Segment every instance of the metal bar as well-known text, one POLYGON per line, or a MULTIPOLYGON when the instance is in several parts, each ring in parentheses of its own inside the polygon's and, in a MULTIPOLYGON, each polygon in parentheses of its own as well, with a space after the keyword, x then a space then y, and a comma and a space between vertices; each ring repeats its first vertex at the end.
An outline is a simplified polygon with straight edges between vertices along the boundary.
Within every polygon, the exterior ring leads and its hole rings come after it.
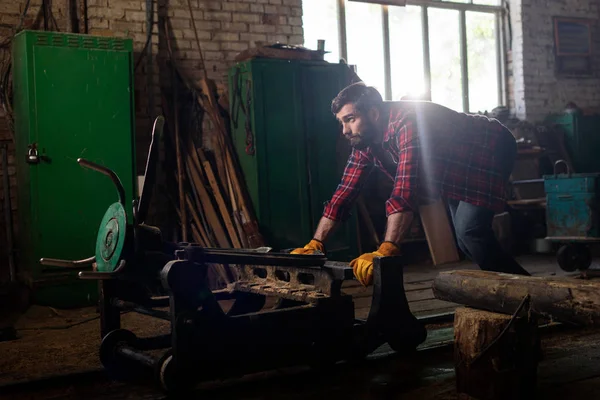
POLYGON ((425 90, 426 95, 428 100, 432 101, 431 86, 431 67, 430 58, 429 37, 428 14, 428 7, 423 5, 421 15, 422 19, 423 53, 423 62, 425 90))
POLYGON ((496 41, 497 63, 498 91, 498 105, 507 105, 507 85, 506 68, 505 47, 504 28, 502 23, 503 13, 497 11, 495 20, 496 24, 496 41))
POLYGON ((127 358, 138 362, 145 366, 153 368, 156 362, 156 360, 152 357, 137 350, 127 346, 117 347, 117 353, 122 356, 127 358))
POLYGON ((10 181, 8 173, 8 148, 7 144, 2 144, 2 160, 4 203, 4 207, 6 231, 7 251, 8 255, 9 271, 10 281, 12 282, 16 281, 16 270, 14 258, 13 232, 12 229, 13 224, 12 221, 12 210, 10 198, 10 181))
POLYGON ((152 337, 138 338, 135 343, 136 348, 143 351, 152 350, 163 349, 171 347, 172 343, 172 334, 166 334, 152 337))
POLYGON ((524 184, 543 183, 545 179, 541 178, 537 178, 539 179, 520 180, 516 180, 511 182, 512 185, 524 184))
POLYGON ((406 4, 409 5, 429 7, 436 8, 442 8, 449 9, 470 11, 487 12, 491 13, 494 12, 502 11, 502 6, 494 6, 474 4, 452 2, 448 1, 426 0, 407 0, 406 4))
POLYGON ((466 10, 460 10, 459 15, 459 27, 460 33, 459 37, 460 43, 461 68, 462 86, 462 95, 463 111, 467 113, 470 112, 469 97, 468 69, 468 50, 467 46, 466 23, 466 10))
POLYGON ((80 260, 67 260, 46 258, 42 258, 39 260, 40 264, 47 266, 61 267, 70 268, 79 268, 85 266, 90 266, 96 261, 95 256, 93 256, 88 258, 80 260))
POLYGON ((221 251, 217 249, 204 249, 200 247, 190 246, 184 250, 187 260, 192 261, 196 260, 207 263, 222 264, 237 264, 260 265, 279 266, 284 267, 288 266, 293 267, 320 267, 324 265, 327 260, 325 256, 315 255, 276 254, 261 254, 252 252, 242 253, 238 253, 227 251, 221 251))
POLYGON ((114 298, 111 301, 111 305, 122 310, 127 310, 136 312, 142 314, 169 321, 171 320, 171 316, 169 312, 160 310, 156 310, 145 307, 132 302, 125 301, 114 298))
POLYGON ((344 59, 347 63, 348 61, 347 44, 346 25, 345 0, 337 0, 338 16, 338 24, 339 46, 340 58, 344 59))
POLYGON ((392 89, 391 66, 391 56, 390 41, 389 18, 389 11, 387 5, 383 5, 382 8, 383 48, 384 52, 384 67, 385 89, 385 96, 386 100, 392 100, 392 89))
POLYGON ((397 6, 405 6, 406 4, 406 0, 349 0, 347 1, 358 2, 363 3, 378 4, 386 6, 388 5, 397 6))
POLYGON ((117 190, 121 204, 125 205, 125 190, 119 178, 116 173, 109 169, 105 167, 82 158, 78 158, 77 162, 84 167, 94 170, 103 174, 107 176, 111 179, 117 190))

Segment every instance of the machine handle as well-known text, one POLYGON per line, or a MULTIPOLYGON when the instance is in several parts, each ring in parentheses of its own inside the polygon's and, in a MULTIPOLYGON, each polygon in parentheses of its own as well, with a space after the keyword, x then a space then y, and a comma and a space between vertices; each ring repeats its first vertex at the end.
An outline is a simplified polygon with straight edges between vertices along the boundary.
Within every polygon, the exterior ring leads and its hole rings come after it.
POLYGON ((119 178, 116 173, 109 169, 105 167, 82 158, 78 158, 77 162, 84 167, 94 170, 103 174, 107 176, 111 179, 117 190, 119 197, 119 201, 125 209, 125 190, 119 178))
POLYGON ((126 264, 125 260, 121 260, 117 268, 112 272, 80 271, 78 275, 80 279, 85 280, 108 280, 115 279, 117 275, 121 273, 124 268, 126 264))
POLYGON ((561 159, 562 160, 557 160, 554 165, 554 173, 555 177, 558 173, 557 170, 558 165, 563 164, 566 170, 566 174, 570 177, 571 176, 571 172, 568 164, 566 161, 561 159))
POLYGON ((84 259, 78 260, 67 260, 46 258, 42 258, 39 260, 40 264, 47 266, 63 267, 72 268, 78 268, 84 266, 91 266, 96 260, 95 256, 84 259))

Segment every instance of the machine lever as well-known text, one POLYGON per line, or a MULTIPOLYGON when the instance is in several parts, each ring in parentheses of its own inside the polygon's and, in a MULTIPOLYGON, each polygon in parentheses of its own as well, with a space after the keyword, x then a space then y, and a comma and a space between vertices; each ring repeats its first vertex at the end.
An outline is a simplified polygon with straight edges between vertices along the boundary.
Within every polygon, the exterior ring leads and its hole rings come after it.
POLYGON ((78 158, 77 162, 84 167, 94 170, 103 174, 110 177, 118 192, 119 197, 119 201, 125 208, 125 190, 119 178, 116 173, 109 169, 105 167, 82 158, 78 158))
POLYGON ((41 258, 39 262, 43 265, 48 266, 61 267, 74 268, 78 268, 84 266, 91 266, 96 260, 95 256, 84 259, 78 260, 68 260, 45 258, 41 258))
POLYGON ((123 270, 126 264, 125 260, 121 260, 117 268, 112 272, 80 271, 78 275, 80 279, 87 280, 106 280, 115 279, 123 270))

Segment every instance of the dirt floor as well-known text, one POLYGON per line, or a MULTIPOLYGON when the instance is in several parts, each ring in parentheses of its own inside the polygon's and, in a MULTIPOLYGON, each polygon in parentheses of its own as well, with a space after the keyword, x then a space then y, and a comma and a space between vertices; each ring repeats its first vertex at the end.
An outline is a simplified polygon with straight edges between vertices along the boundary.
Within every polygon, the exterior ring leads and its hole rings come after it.
MULTIPOLYGON (((389 356, 356 364, 341 364, 324 373, 319 374, 305 370, 284 370, 247 377, 243 379, 202 385, 196 393, 186 398, 195 399, 223 399, 266 400, 286 398, 291 400, 310 399, 356 399, 457 400, 451 346, 445 346, 407 358, 389 356)), ((538 398, 552 400, 565 399, 596 398, 600 387, 600 368, 597 363, 600 356, 600 330, 570 330, 562 328, 544 333, 542 344, 545 358, 540 362, 538 373, 538 398)), ((152 400, 167 398, 149 383, 122 383, 112 382, 101 375, 90 377, 81 377, 23 389, 6 391, 2 399, 18 400, 33 399, 143 399, 152 400)))
MULTIPOLYGON (((100 322, 96 307, 68 310, 59 310, 48 307, 32 306, 19 319, 15 327, 19 336, 17 340, 0 342, 0 399, 82 399, 156 399, 165 397, 156 387, 147 383, 120 383, 110 381, 100 366, 98 351, 100 344, 100 322), (44 383, 44 377, 66 376, 63 380, 53 378, 44 383), (24 381, 33 383, 17 386, 9 386, 24 381), (3 395, 11 387, 9 395, 3 395)), ((431 325, 428 341, 423 348, 435 347, 436 350, 423 351, 411 359, 384 356, 385 351, 362 365, 338 365, 324 376, 301 370, 276 371, 229 382, 206 383, 201 386, 198 398, 238 399, 315 398, 373 399, 377 398, 428 399, 456 399, 451 343, 453 335, 451 326, 431 325)), ((589 394, 595 389, 600 392, 600 331, 570 331, 547 334, 544 338, 545 358, 540 365, 540 398, 549 399, 595 397, 589 394), (575 390, 583 397, 574 397, 570 394, 575 390)), ((437 271, 416 270, 407 275, 405 284, 412 311, 416 313, 424 309, 423 302, 439 301, 429 299, 430 281, 437 271)), ((153 336, 168 332, 169 322, 134 313, 122 313, 122 327, 131 330, 140 337, 153 336)), ((547 263, 530 265, 537 268, 535 275, 555 275, 556 266, 547 263)), ((450 309, 451 303, 436 305, 429 313, 450 309)), ((356 297, 360 302, 361 294, 357 293, 356 297)))
MULTIPOLYGON (((71 310, 57 310, 53 308, 33 305, 19 320, 16 326, 18 340, 0 342, 0 385, 17 381, 35 379, 51 375, 72 373, 101 367, 98 356, 98 349, 101 341, 100 332, 99 315, 96 311, 96 306, 71 310)), ((122 318, 123 327, 130 327, 140 337, 168 333, 169 327, 168 322, 135 313, 123 313, 122 318)))

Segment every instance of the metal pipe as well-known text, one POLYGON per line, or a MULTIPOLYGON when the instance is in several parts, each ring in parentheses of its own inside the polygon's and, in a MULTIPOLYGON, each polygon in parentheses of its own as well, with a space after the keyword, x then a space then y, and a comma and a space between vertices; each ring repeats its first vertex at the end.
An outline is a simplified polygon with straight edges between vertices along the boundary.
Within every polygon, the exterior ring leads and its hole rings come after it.
POLYGON ((459 22, 460 44, 461 66, 462 88, 462 98, 463 110, 466 114, 470 112, 469 96, 468 67, 468 51, 467 44, 466 21, 466 10, 460 10, 459 15, 459 22))
POLYGON ((162 335, 153 337, 142 338, 138 338, 136 342, 136 346, 139 350, 143 351, 163 349, 172 347, 172 336, 173 335, 169 334, 162 335))
POLYGON ((4 206, 6 230, 6 236, 8 256, 10 280, 12 282, 16 281, 16 271, 14 257, 12 222, 12 213, 10 197, 10 181, 8 173, 8 148, 7 144, 2 144, 2 163, 3 179, 4 201, 4 206))
POLYGON ((385 93, 386 100, 392 100, 392 88, 391 65, 390 33, 389 14, 388 6, 383 4, 382 9, 382 18, 383 38, 384 60, 385 93))
POLYGON ((122 346, 117 348, 117 353, 122 356, 127 358, 138 362, 147 367, 153 368, 157 361, 152 357, 137 350, 128 346, 122 346))
POLYGON ((423 64, 425 87, 425 93, 427 97, 427 100, 432 101, 431 82, 431 64, 430 59, 429 36, 429 32, 428 9, 426 5, 421 8, 422 28, 423 59, 423 64))
POLYGON ((39 262, 43 265, 48 266, 62 267, 69 268, 79 268, 85 266, 90 266, 96 261, 95 256, 93 256, 88 258, 80 260, 68 260, 45 258, 41 258, 39 262))
POLYGON ((84 167, 94 170, 103 174, 109 177, 112 181, 116 188, 118 192, 119 197, 119 201, 125 206, 125 190, 119 178, 116 173, 109 169, 105 167, 82 158, 78 158, 77 162, 84 167))
POLYGON ((136 312, 142 314, 169 321, 171 320, 171 315, 168 311, 156 310, 145 307, 135 303, 117 299, 113 299, 112 304, 113 306, 123 310, 128 310, 136 312))

